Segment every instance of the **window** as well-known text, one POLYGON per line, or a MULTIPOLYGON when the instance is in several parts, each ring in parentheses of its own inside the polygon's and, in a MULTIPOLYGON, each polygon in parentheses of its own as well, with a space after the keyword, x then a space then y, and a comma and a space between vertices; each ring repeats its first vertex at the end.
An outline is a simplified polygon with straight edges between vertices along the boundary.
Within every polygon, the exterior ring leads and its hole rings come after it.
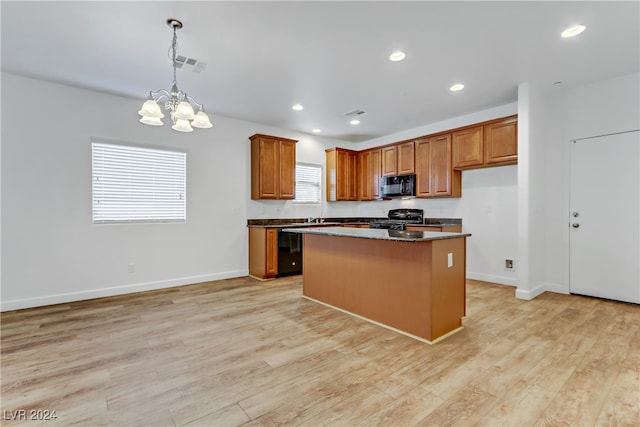
POLYGON ((150 222, 186 222, 186 153, 97 142, 92 142, 92 187, 93 223, 150 222))
POLYGON ((295 203, 320 204, 321 198, 321 176, 322 170, 321 166, 317 165, 301 163, 296 163, 296 180, 295 203))

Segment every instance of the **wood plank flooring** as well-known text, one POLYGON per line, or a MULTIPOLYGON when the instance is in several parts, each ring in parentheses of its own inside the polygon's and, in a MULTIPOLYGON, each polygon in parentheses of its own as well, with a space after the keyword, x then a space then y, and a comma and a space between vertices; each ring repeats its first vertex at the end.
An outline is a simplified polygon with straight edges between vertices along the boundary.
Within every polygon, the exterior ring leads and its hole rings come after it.
POLYGON ((463 320, 464 330, 432 346, 301 298, 301 276, 265 282, 241 278, 101 299, 1 313, 1 425, 92 426, 322 426, 639 426, 640 422, 640 306, 578 296, 546 293, 531 301, 517 300, 511 287, 469 280, 467 284, 467 317, 463 320), (45 411, 55 411, 55 420, 30 420, 47 415, 45 411))

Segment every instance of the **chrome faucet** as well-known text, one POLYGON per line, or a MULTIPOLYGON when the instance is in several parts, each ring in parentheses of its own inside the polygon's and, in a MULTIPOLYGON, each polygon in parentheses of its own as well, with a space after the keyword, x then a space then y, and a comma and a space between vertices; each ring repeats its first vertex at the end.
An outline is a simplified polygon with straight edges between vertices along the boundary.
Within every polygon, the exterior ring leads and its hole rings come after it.
POLYGON ((307 223, 322 223, 323 221, 324 220, 320 217, 316 218, 308 217, 307 223))

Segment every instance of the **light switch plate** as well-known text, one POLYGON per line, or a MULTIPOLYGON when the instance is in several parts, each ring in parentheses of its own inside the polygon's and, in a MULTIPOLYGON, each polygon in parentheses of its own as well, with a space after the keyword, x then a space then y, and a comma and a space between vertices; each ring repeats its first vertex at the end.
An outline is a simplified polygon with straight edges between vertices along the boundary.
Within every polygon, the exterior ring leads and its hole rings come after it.
POLYGON ((453 267, 453 253, 448 253, 448 258, 447 262, 448 264, 448 268, 449 268, 453 267))

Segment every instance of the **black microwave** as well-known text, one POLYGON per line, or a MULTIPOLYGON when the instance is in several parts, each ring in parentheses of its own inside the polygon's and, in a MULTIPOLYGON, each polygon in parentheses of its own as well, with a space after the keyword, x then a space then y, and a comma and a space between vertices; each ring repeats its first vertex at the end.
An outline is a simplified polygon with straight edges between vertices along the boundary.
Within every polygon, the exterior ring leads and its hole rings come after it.
POLYGON ((409 175, 391 176, 386 176, 381 178, 380 185, 380 192, 381 198, 406 198, 415 197, 415 174, 407 174, 409 175))

